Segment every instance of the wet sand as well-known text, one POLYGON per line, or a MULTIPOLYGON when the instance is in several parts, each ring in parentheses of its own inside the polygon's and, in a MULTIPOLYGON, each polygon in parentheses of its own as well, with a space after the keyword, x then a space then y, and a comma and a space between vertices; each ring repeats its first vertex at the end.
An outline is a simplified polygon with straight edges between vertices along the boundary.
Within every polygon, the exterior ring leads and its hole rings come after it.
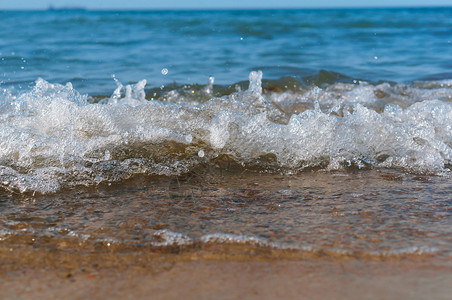
POLYGON ((452 292, 452 269, 438 266, 433 267, 431 262, 414 263, 410 262, 329 261, 289 261, 283 260, 253 261, 195 259, 160 263, 149 269, 133 267, 121 271, 116 268, 83 271, 71 273, 27 269, 6 274, 2 274, 0 286, 3 299, 147 299, 274 299, 278 298, 287 299, 449 299, 452 292))
POLYGON ((451 225, 450 180, 445 177, 417 175, 388 170, 353 172, 308 172, 293 176, 250 173, 163 179, 138 178, 123 184, 67 191, 53 196, 38 196, 4 194, 0 200, 0 299, 125 299, 241 299, 448 299, 452 293, 451 225))

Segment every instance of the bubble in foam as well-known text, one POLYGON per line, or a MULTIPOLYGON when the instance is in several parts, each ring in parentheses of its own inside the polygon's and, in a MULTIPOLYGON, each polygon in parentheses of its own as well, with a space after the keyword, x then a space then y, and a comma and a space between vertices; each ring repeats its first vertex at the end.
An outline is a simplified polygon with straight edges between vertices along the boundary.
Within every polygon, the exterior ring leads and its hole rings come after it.
POLYGON ((191 143, 193 140, 193 136, 190 134, 189 134, 185 136, 185 140, 187 143, 191 143))

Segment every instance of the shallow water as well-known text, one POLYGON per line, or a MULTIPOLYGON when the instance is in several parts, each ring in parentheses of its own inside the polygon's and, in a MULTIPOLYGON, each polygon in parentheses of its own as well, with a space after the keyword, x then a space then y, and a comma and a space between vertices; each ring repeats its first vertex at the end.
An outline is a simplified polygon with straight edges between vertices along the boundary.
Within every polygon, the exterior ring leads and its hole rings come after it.
POLYGON ((267 175, 255 173, 218 175, 213 177, 211 172, 205 177, 199 173, 188 178, 158 179, 138 178, 124 185, 102 186, 95 189, 66 192, 51 197, 19 198, 2 197, 0 224, 2 228, 0 239, 4 248, 21 246, 52 250, 77 249, 82 252, 98 249, 113 251, 143 251, 178 252, 205 251, 215 253, 239 253, 243 255, 255 255, 260 251, 264 256, 352 258, 385 260, 415 257, 434 257, 449 261, 452 254, 452 225, 450 193, 452 187, 449 179, 433 176, 422 176, 389 170, 342 172, 309 172, 294 176, 267 175))
POLYGON ((452 98, 450 8, 429 9, 130 12, 55 11, 51 12, 2 12, 1 30, 6 33, 0 41, 0 253, 2 270, 17 270, 29 266, 42 268, 72 265, 75 256, 81 266, 105 263, 107 267, 119 268, 174 256, 181 260, 196 257, 253 260, 296 260, 419 261, 450 267, 452 251, 452 213, 450 169, 452 160, 452 98))

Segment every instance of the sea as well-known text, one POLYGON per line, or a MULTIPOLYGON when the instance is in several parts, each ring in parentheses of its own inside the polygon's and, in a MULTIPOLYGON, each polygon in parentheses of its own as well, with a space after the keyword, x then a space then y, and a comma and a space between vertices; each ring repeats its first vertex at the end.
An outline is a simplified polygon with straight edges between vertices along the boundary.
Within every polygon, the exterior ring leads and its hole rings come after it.
POLYGON ((189 253, 222 257, 239 254, 249 260, 257 256, 281 259, 322 259, 395 260, 435 258, 435 263, 452 265, 452 7, 422 8, 316 9, 103 11, 76 9, 52 9, 40 11, 0 11, 0 245, 4 268, 21 268, 32 260, 34 253, 152 252, 161 255, 189 253))

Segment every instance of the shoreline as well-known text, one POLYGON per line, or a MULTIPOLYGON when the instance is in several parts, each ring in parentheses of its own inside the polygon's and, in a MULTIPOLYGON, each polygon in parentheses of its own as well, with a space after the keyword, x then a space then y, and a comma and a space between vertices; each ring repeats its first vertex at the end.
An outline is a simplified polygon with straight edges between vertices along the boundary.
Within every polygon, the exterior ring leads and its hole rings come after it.
POLYGON ((291 176, 268 174, 231 174, 212 177, 200 176, 184 180, 152 180, 139 178, 122 185, 113 185, 34 198, 3 198, 1 223, 6 228, 0 237, 0 290, 2 299, 122 299, 126 298, 139 299, 239 299, 447 299, 452 293, 452 258, 450 250, 449 201, 450 182, 445 178, 409 174, 390 170, 355 172, 314 172, 291 176), (207 239, 212 234, 219 239, 207 239), (271 247, 276 244, 290 247, 271 247))
POLYGON ((182 297, 186 299, 236 299, 240 298, 255 299, 273 299, 279 296, 288 299, 448 299, 452 290, 449 284, 452 279, 452 267, 434 265, 430 262, 394 261, 381 262, 357 260, 334 261, 328 260, 251 260, 245 261, 235 260, 203 259, 172 260, 164 260, 155 263, 151 269, 137 266, 106 268, 101 268, 70 273, 52 271, 45 268, 39 269, 26 268, 9 273, 1 272, 0 289, 2 293, 2 299, 46 299, 53 298, 76 299, 123 299, 127 298, 138 299, 174 299, 182 297))

